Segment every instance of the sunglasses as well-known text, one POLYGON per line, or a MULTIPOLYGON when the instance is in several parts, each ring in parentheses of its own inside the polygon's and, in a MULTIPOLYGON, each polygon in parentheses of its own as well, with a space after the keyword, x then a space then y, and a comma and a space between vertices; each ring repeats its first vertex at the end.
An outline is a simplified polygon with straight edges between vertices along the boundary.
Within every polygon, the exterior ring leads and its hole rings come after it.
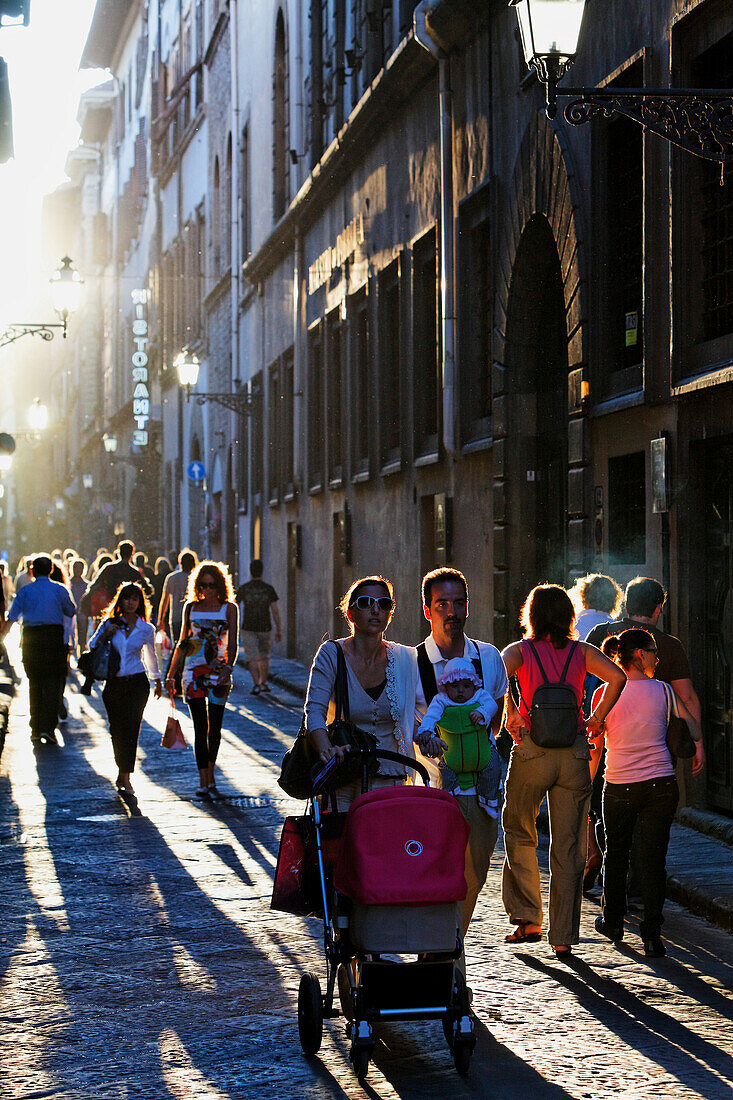
POLYGON ((360 610, 370 610, 375 607, 384 612, 393 610, 394 606, 394 600, 387 596, 374 597, 367 595, 360 595, 349 605, 360 610))

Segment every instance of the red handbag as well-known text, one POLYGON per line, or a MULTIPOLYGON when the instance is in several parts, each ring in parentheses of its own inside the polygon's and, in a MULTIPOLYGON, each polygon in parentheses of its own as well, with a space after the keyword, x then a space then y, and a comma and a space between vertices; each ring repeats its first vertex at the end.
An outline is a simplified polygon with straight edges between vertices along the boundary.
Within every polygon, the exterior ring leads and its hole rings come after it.
POLYGON ((171 708, 164 733, 161 742, 161 746, 168 749, 186 749, 188 746, 178 720, 174 702, 171 699, 171 708))
MULTIPOLYGON (((322 898, 315 837, 315 824, 312 816, 304 815, 299 817, 289 817, 285 819, 281 836, 271 902, 272 909, 300 916, 322 916, 322 898)), ((333 869, 338 856, 341 839, 346 817, 345 813, 330 812, 322 815, 321 841, 327 890, 330 895, 333 869)))

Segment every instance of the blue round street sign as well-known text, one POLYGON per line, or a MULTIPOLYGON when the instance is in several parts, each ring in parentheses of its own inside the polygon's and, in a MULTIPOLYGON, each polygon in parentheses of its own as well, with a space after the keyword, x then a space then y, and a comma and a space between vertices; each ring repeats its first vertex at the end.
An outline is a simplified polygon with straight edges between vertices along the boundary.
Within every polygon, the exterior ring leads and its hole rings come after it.
POLYGON ((201 461, 191 461, 187 468, 187 475, 190 480, 194 482, 202 481, 206 475, 205 467, 201 461))

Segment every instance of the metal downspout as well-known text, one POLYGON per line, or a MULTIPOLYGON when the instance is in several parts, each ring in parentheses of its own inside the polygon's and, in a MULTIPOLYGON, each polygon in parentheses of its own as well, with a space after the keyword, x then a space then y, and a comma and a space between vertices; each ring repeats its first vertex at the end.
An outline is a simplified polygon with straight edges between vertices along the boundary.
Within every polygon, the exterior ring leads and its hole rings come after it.
POLYGON ((439 77, 440 170, 441 190, 440 200, 441 266, 441 286, 440 290, 441 308, 443 425, 443 444, 445 452, 453 457, 456 453, 455 306, 454 283, 454 243, 452 137, 452 96, 449 58, 430 35, 427 21, 430 11, 437 6, 436 0, 422 0, 414 10, 414 31, 416 40, 438 61, 439 77))
MULTIPOLYGON (((232 335, 231 358, 232 385, 234 390, 239 390, 241 382, 240 343, 241 258, 241 227, 239 215, 239 172, 242 157, 239 98, 238 61, 238 0, 230 0, 230 85, 232 161, 231 168, 230 248, 231 292, 231 329, 232 335)), ((234 567, 236 577, 240 575, 239 516, 240 492, 238 482, 238 473, 241 468, 240 451, 246 439, 245 417, 238 413, 231 413, 235 444, 232 452, 234 513, 231 529, 234 533, 234 567)))

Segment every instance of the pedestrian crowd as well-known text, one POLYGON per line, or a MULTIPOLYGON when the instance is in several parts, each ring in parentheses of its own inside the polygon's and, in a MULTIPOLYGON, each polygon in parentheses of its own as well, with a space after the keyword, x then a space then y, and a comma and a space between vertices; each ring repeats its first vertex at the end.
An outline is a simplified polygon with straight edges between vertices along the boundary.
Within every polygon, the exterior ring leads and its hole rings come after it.
MULTIPOLYGON (((528 595, 520 615, 522 637, 502 650, 467 636, 468 584, 460 570, 440 567, 422 578, 422 605, 431 633, 415 648, 386 638, 397 606, 392 582, 378 574, 362 578, 350 586, 340 605, 350 633, 344 638, 323 641, 311 665, 303 729, 311 750, 325 766, 335 758, 341 766, 348 758, 349 746, 331 743, 328 727, 334 712, 341 662, 345 663, 349 719, 383 750, 431 763, 436 786, 453 794, 470 829, 465 854, 466 897, 461 907, 464 938, 497 841, 500 810, 505 844, 501 897, 512 929, 505 937, 508 944, 538 943, 543 937, 543 902, 537 852, 537 819, 546 802, 550 836, 547 940, 558 958, 568 957, 579 940, 582 897, 600 872, 605 887, 596 931, 614 941, 622 940, 627 906, 627 882, 635 832, 641 864, 640 883, 644 913, 640 929, 645 955, 656 958, 666 953, 661 936, 669 834, 678 801, 675 761, 666 742, 671 716, 685 720, 694 745, 693 776, 704 767, 699 703, 683 646, 657 626, 667 594, 656 580, 637 576, 623 592, 612 578, 596 574, 581 579, 569 591, 556 584, 539 584, 528 595)), ((371 790, 407 783, 406 766, 385 758, 370 782, 371 790)), ((335 791, 335 809, 346 810, 362 788, 353 778, 335 791)))
MULTIPOLYGON (((623 592, 612 578, 594 573, 567 590, 555 584, 540 584, 529 593, 520 615, 522 637, 502 650, 467 636, 468 582, 457 568, 435 568, 422 579, 421 597, 429 634, 416 648, 385 637, 397 609, 393 584, 378 574, 355 580, 340 602, 348 636, 322 642, 311 666, 302 727, 312 752, 323 764, 347 758, 348 746, 331 744, 328 729, 343 668, 350 720, 380 748, 427 763, 437 787, 453 795, 470 829, 465 854, 466 897, 461 912, 465 937, 497 843, 500 813, 506 843, 501 894, 511 927, 505 939, 513 945, 542 940, 543 904, 537 854, 537 819, 546 802, 550 831, 547 940, 560 959, 578 943, 583 893, 602 875, 603 896, 597 931, 615 942, 623 938, 628 876, 636 832, 644 913, 640 931, 647 956, 664 955, 662 938, 666 851, 678 797, 675 762, 666 743, 671 716, 684 719, 694 740, 693 776, 704 767, 699 705, 683 645, 658 627, 667 592, 655 579, 636 577, 623 592)), ((4 566, 0 591, 0 640, 15 622, 22 622, 22 660, 29 684, 31 740, 37 747, 57 743, 56 730, 66 717, 64 689, 72 655, 86 672, 103 656, 103 692, 120 794, 131 799, 139 733, 152 682, 155 696, 183 694, 193 722, 199 799, 219 799, 215 773, 225 711, 238 654, 241 610, 242 642, 255 696, 268 691, 272 638, 282 640, 277 592, 263 577, 263 562, 252 561, 249 580, 235 591, 226 564, 203 560, 187 548, 153 564, 126 539, 112 552, 100 547, 91 566, 72 549, 27 556, 12 579, 4 566)), ((372 779, 372 788, 396 787, 408 781, 404 764, 385 758, 372 779)), ((334 807, 344 811, 362 790, 354 777, 334 791, 334 807)), ((0 645, 0 660, 14 678, 4 645, 0 645)))

